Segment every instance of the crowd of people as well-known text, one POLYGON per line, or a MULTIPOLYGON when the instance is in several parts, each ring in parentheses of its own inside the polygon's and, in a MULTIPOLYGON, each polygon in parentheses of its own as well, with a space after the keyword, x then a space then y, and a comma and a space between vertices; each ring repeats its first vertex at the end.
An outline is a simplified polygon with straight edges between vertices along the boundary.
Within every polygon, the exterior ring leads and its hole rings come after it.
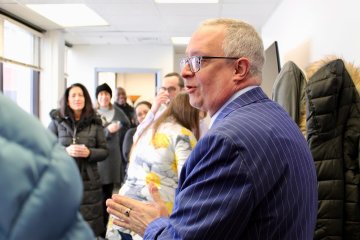
MULTIPOLYGON (((54 228, 59 237, 50 239, 80 239, 105 238, 110 240, 163 239, 313 239, 317 208, 317 182, 314 164, 307 142, 294 122, 278 104, 268 99, 260 87, 264 54, 263 43, 255 29, 243 21, 232 19, 211 19, 202 23, 192 36, 186 50, 186 57, 181 60, 181 74, 173 73, 166 74, 153 102, 139 101, 134 108, 127 103, 126 90, 119 86, 116 90, 116 100, 112 103, 112 88, 105 83, 96 87, 94 106, 87 88, 78 82, 66 88, 58 109, 50 110, 51 122, 47 128, 53 133, 48 135, 46 130, 38 131, 49 139, 53 147, 48 147, 46 156, 67 162, 69 174, 77 167, 78 175, 54 174, 54 178, 72 178, 75 182, 66 182, 59 190, 61 194, 68 188, 76 193, 67 204, 70 215, 67 228, 63 222, 54 228), (203 119, 207 115, 211 116, 210 128, 203 119)), ((6 236, 12 236, 11 228, 7 228, 6 236)), ((0 95, 0 102, 11 105, 0 95)), ((30 124, 35 126, 40 125, 31 119, 30 124)), ((34 230, 26 229, 32 237, 34 230)), ((0 143, 4 137, 1 130, 0 143)), ((62 199, 67 198, 68 194, 64 193, 62 199)))
POLYGON ((51 111, 50 115, 52 120, 48 128, 58 138, 58 142, 64 147, 68 155, 74 158, 78 166, 84 185, 84 195, 80 210, 81 214, 91 227, 95 236, 110 239, 116 239, 139 238, 139 235, 132 235, 127 229, 120 229, 113 224, 113 218, 109 219, 109 215, 106 209, 106 200, 111 198, 113 193, 120 193, 144 201, 150 201, 151 197, 147 189, 148 183, 153 183, 162 188, 161 193, 167 205, 167 210, 171 212, 178 180, 182 167, 195 145, 200 135, 200 129, 199 120, 201 116, 200 111, 190 105, 188 94, 183 91, 184 83, 182 77, 176 73, 171 73, 166 75, 153 104, 147 101, 139 101, 133 109, 126 101, 126 90, 121 87, 117 88, 116 102, 112 103, 112 88, 106 83, 97 86, 95 93, 96 100, 94 108, 90 96, 84 84, 76 83, 67 88, 61 100, 59 108, 51 111))

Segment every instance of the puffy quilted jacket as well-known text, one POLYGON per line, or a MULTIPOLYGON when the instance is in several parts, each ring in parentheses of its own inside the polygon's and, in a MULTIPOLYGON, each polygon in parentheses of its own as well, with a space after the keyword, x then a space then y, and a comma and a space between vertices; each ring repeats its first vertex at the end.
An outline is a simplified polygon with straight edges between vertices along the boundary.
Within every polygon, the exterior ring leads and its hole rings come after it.
POLYGON ((85 144, 90 150, 90 155, 86 158, 74 158, 77 164, 83 181, 84 189, 84 194, 80 210, 81 214, 91 227, 93 230, 96 236, 100 236, 105 230, 103 219, 102 190, 102 187, 99 173, 97 163, 106 159, 108 153, 107 144, 101 123, 101 119, 96 115, 82 121, 75 123, 69 116, 61 117, 58 110, 53 110, 50 114, 52 120, 48 128, 58 137, 58 141, 62 146, 67 147, 75 141, 78 144, 85 144))
POLYGON ((307 126, 308 142, 315 162, 318 178, 318 186, 319 202, 318 217, 314 239, 342 239, 351 240, 360 239, 360 177, 359 168, 360 158, 359 153, 360 147, 359 143, 360 135, 360 101, 359 94, 342 60, 338 59, 327 63, 315 72, 309 79, 306 90, 307 100, 307 126))
POLYGON ((79 212, 79 208, 82 197, 82 185, 80 175, 75 163, 57 143, 57 139, 43 127, 39 121, 22 110, 12 101, 0 94, 0 214, 0 240, 22 240, 26 239, 37 240, 84 240, 95 239, 91 230, 84 220, 79 212))
POLYGON ((349 63, 344 62, 336 57, 329 57, 313 63, 307 68, 308 83, 300 84, 300 71, 294 63, 288 63, 284 65, 274 87, 275 98, 288 112, 292 116, 300 116, 294 119, 307 137, 309 146, 312 152, 317 171, 319 200, 317 222, 313 239, 320 240, 332 239, 341 240, 360 240, 360 153, 360 100, 359 96, 360 88, 360 69, 349 63), (302 95, 297 94, 299 90, 306 92, 306 118, 302 111, 302 95), (302 128, 304 122, 307 128, 302 128))

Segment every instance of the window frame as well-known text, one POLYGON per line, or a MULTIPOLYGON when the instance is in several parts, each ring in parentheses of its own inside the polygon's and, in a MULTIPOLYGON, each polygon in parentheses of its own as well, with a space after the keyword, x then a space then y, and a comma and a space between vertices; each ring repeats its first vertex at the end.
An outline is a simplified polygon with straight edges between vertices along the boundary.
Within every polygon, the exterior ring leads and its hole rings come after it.
POLYGON ((3 94, 4 90, 4 63, 8 63, 24 67, 30 69, 31 73, 30 94, 31 98, 30 109, 30 113, 39 118, 40 116, 40 74, 41 70, 40 65, 40 54, 41 40, 43 36, 42 32, 39 32, 38 29, 33 29, 28 26, 9 17, 3 14, 3 11, 0 11, 0 90, 3 94), (4 36, 5 32, 4 27, 5 21, 15 25, 31 35, 34 39, 33 40, 33 55, 32 64, 22 62, 9 58, 4 57, 4 36))

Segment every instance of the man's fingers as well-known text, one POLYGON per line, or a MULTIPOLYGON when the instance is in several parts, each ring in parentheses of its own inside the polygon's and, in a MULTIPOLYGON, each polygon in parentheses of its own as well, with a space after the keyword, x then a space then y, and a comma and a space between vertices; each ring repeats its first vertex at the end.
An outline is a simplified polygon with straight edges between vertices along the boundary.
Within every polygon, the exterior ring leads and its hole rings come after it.
POLYGON ((110 199, 109 198, 106 202, 107 209, 106 209, 109 214, 112 214, 116 216, 117 217, 121 217, 121 215, 122 215, 120 211, 122 210, 119 210, 116 203, 114 203, 114 201, 110 199))
POLYGON ((113 225, 114 224, 121 227, 128 229, 132 229, 131 228, 130 224, 123 220, 118 219, 114 219, 113 221, 113 225))
POLYGON ((138 201, 132 199, 118 194, 113 194, 112 197, 112 199, 115 203, 123 205, 124 207, 134 209, 138 201))
POLYGON ((159 204, 163 203, 163 200, 161 198, 160 193, 158 189, 155 184, 154 184, 150 182, 148 187, 149 189, 149 191, 154 201, 154 202, 159 204))

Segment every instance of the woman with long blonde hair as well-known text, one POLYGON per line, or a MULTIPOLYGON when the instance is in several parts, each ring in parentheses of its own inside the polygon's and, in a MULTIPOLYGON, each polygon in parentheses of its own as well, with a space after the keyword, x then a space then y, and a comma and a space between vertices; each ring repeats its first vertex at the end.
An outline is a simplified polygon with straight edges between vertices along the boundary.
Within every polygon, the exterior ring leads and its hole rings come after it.
MULTIPOLYGON (((142 201, 151 201, 152 199, 148 190, 148 184, 153 183, 158 187, 162 198, 165 201, 169 214, 172 210, 175 193, 178 183, 178 177, 182 167, 194 147, 199 136, 199 111, 190 105, 188 93, 179 93, 171 102, 167 109, 163 112, 161 116, 145 129, 134 144, 131 151, 127 178, 119 193, 142 201)), ((111 216, 107 232, 107 238, 111 240, 116 239, 140 239, 138 235, 129 232, 128 230, 116 228, 112 223, 112 218, 111 216)))

